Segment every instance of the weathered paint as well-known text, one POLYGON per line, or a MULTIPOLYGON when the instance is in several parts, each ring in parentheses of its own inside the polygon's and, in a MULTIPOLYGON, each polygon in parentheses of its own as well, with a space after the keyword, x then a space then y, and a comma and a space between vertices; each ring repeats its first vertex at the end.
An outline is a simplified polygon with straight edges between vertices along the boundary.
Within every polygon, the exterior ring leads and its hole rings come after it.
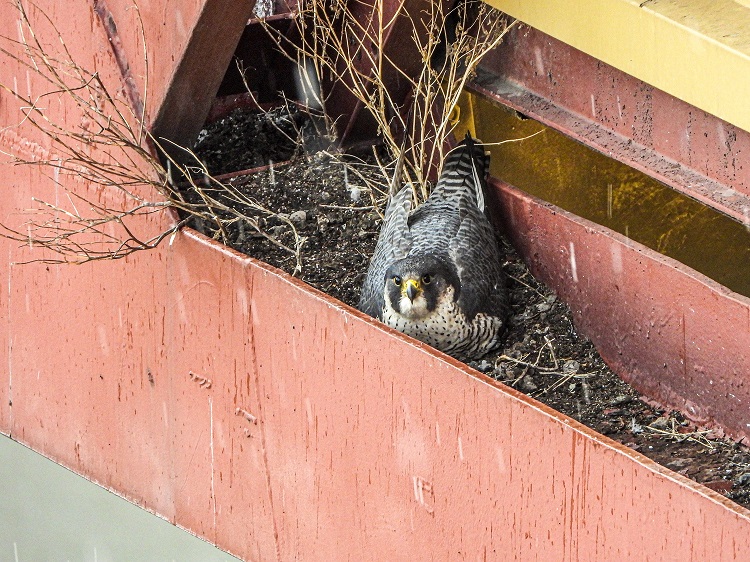
POLYGON ((488 3, 530 25, 600 60, 697 107, 750 132, 750 119, 745 102, 750 96, 750 8, 733 0, 581 0, 569 1, 547 0, 489 0, 488 3))
POLYGON ((750 225, 750 166, 744 165, 744 154, 750 153, 750 133, 723 121, 623 72, 532 28, 524 27, 512 30, 500 46, 483 60, 480 71, 472 86, 477 91, 496 99, 565 133, 580 141, 750 225))
MULTIPOLYGON (((473 559, 483 556, 566 560, 637 559, 734 560, 750 547, 749 513, 520 394, 505 388, 340 304, 284 274, 187 231, 170 246, 122 262, 74 267, 12 266, 8 281, 13 407, 7 407, 9 383, 2 386, 4 408, 10 412, 2 431, 246 559, 473 559)), ((579 255, 581 275, 585 275, 585 253, 579 255)))
POLYGON ((252 12, 255 1, 209 0, 142 2, 134 4, 102 0, 96 0, 93 4, 114 52, 125 82, 131 82, 132 94, 145 109, 145 119, 157 137, 163 137, 183 147, 190 147, 203 124, 220 83, 227 70, 232 54, 252 12))
MULTIPOLYGON (((538 201, 506 210, 513 225, 509 232, 536 274, 556 289, 573 307, 582 331, 591 337, 610 365, 648 397, 667 406, 678 408, 699 423, 715 425, 738 438, 750 436, 750 396, 745 390, 750 370, 746 350, 750 348, 750 310, 747 300, 677 263, 626 239, 624 246, 612 232, 557 210, 547 212, 538 201), (570 266, 571 248, 576 248, 576 269, 570 266), (686 274, 675 277, 677 269, 686 274)), ((750 225, 750 168, 743 166, 741 156, 750 146, 750 134, 720 120, 533 29, 514 29, 499 48, 485 59, 472 88, 479 93, 515 108, 728 214, 750 225)))
POLYGON ((508 234, 536 276, 554 288, 571 307, 578 328, 591 339, 610 367, 650 399, 680 410, 696 422, 719 428, 738 438, 750 438, 750 355, 750 299, 732 292, 708 278, 681 264, 621 235, 497 182, 501 201, 500 212, 508 234))
MULTIPOLYGON (((750 547, 750 513, 530 399, 488 379, 267 266, 187 231, 158 249, 118 261, 75 266, 15 265, 44 251, 0 240, 1 326, 0 367, 0 429, 55 460, 249 560, 348 558, 366 560, 461 559, 646 560, 739 560, 750 547)), ((33 195, 54 199, 64 186, 82 192, 90 186, 64 176, 58 189, 35 166, 15 167, 3 161, 0 221, 16 226, 33 195)), ((104 34, 91 13, 92 32, 61 16, 61 26, 74 32, 71 43, 111 74, 116 67, 104 34)), ((27 126, 0 137, 3 146, 45 156, 44 148, 27 126)), ((17 123, 15 107, 4 94, 2 123, 17 123)), ((142 227, 158 229, 170 224, 170 216, 153 214, 142 227)), ((576 252, 579 280, 587 275, 586 253, 576 252)), ((3 81, 19 69, 3 65, 3 81)), ((3 30, 15 28, 12 19, 3 18, 3 30)))

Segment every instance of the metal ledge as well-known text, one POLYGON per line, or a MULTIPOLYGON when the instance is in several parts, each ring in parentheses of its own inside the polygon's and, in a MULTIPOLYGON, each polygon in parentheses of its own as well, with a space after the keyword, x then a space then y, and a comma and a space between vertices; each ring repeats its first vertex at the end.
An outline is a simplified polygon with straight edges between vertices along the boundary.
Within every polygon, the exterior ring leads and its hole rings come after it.
POLYGON ((561 2, 555 0, 487 0, 490 5, 598 59, 745 130, 750 131, 750 115, 745 101, 750 97, 750 9, 747 4, 729 0, 585 0, 561 2))

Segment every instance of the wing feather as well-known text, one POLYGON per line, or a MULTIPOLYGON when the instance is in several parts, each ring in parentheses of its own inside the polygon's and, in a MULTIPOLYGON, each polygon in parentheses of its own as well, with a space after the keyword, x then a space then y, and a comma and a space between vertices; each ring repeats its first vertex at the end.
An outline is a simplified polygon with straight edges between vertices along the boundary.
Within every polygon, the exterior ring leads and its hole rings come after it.
POLYGON ((358 308, 362 311, 374 317, 380 317, 383 307, 383 286, 385 273, 390 264, 397 260, 405 258, 412 246, 413 241, 408 222, 412 204, 413 190, 410 184, 404 187, 389 200, 380 234, 376 246, 363 286, 358 308))

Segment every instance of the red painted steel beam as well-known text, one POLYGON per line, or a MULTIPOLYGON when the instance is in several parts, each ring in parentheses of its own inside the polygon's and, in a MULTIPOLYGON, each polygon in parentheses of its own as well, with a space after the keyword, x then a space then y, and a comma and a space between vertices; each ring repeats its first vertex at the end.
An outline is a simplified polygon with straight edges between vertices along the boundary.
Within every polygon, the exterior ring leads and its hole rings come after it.
POLYGON ((553 288, 571 308, 578 329, 591 339, 609 366, 650 400, 681 411, 697 423, 717 428, 738 439, 750 440, 750 315, 750 299, 734 293, 703 275, 624 236, 537 199, 494 179, 500 198, 500 213, 509 237, 535 275, 553 288))
MULTIPOLYGON (((746 350, 750 348, 750 301, 682 265, 591 222, 503 189, 509 235, 536 275, 553 287, 573 309, 581 331, 591 338, 611 368, 645 395, 665 406, 679 409, 696 422, 720 428, 736 438, 750 438, 750 365, 746 350)), ((501 46, 484 60, 472 88, 646 173, 750 225, 750 171, 740 161, 745 146, 750 149, 750 134, 696 109, 531 28, 514 29, 501 46)))
MULTIPOLYGON (((123 261, 78 267, 6 266, 10 328, 13 406, 1 429, 69 467, 248 560, 317 558, 394 560, 502 558, 570 560, 693 559, 734 560, 750 547, 750 514, 715 493, 659 466, 523 395, 490 380, 269 267, 187 231, 170 246, 123 261), (38 329, 38 317, 45 316, 47 332, 38 329)), ((3 383, 0 395, 6 405, 9 385, 3 383)))
POLYGON ((102 0, 94 0, 94 8, 106 32, 131 97, 139 114, 145 105, 145 121, 156 136, 165 138, 184 147, 190 147, 204 123, 235 49, 254 7, 255 0, 237 2, 233 0, 191 0, 187 2, 174 0, 132 4, 102 0))
MULTIPOLYGON (((750 512, 537 403, 388 328, 276 270, 188 231, 156 250, 119 260, 77 266, 17 265, 43 251, 0 239, 1 329, 0 366, 0 431, 247 560, 333 558, 392 560, 501 558, 569 560, 676 559, 737 560, 750 548, 750 512)), ((84 194, 96 189, 66 175, 55 186, 42 168, 0 163, 5 188, 0 194, 0 223, 19 224, 33 194, 54 200, 64 186, 84 194)), ((72 45, 105 73, 118 74, 102 28, 78 18, 65 18, 64 8, 50 4, 48 12, 73 34, 72 45)), ((2 131, 1 146, 48 158, 50 150, 26 128, 2 131)), ((23 70, 5 62, 0 69, 2 81, 27 81, 23 70)), ((17 123, 16 107, 2 94, 2 125, 17 123)), ((145 226, 159 230, 171 224, 167 215, 150 215, 145 226)), ((2 32, 16 31, 13 18, 1 18, 2 32)))
POLYGON ((717 209, 750 225, 750 166, 745 165, 743 155, 750 153, 750 134, 601 62, 535 29, 523 25, 512 29, 501 45, 483 60, 473 86, 477 91, 494 98, 520 111, 717 209))

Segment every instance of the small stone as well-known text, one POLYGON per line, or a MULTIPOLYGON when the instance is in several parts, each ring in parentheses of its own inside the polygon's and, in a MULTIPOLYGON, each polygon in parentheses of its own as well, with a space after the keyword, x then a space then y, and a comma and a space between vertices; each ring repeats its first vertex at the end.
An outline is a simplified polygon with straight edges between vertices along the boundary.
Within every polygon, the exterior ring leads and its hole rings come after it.
POLYGON ((477 370, 478 370, 483 373, 487 373, 493 370, 494 367, 493 364, 486 360, 483 360, 476 365, 477 370))
POLYGON ((742 474, 738 476, 736 480, 736 484, 739 486, 743 486, 750 485, 750 472, 747 472, 742 474))
POLYGON ((671 469, 676 471, 682 469, 691 463, 691 459, 680 458, 676 458, 666 463, 666 466, 671 469))
POLYGON ((326 191, 322 191, 319 196, 321 201, 323 202, 327 202, 331 200, 333 198, 332 197, 330 193, 326 191))
POLYGON ((304 226, 307 220, 307 213, 303 210, 293 212, 289 215, 289 219, 294 225, 299 227, 304 226))
POLYGON ((669 420, 670 420, 669 416, 661 416, 652 422, 650 425, 651 428, 663 430, 667 429, 669 426, 669 420))
POLYGON ((731 491, 733 487, 732 481, 722 480, 718 480, 711 482, 705 482, 703 485, 719 493, 726 493, 731 491))
POLYGON ((580 368, 580 362, 573 360, 567 360, 563 365, 562 371, 566 374, 573 374, 577 373, 580 368))
POLYGON ((622 405, 630 403, 632 400, 632 396, 626 395, 619 395, 617 396, 611 400, 610 404, 614 406, 622 405))
POLYGON ((526 375, 521 379, 520 383, 520 387, 522 391, 527 392, 532 392, 537 390, 538 386, 534 382, 530 375, 526 375))
POLYGON ((546 303, 541 303, 536 305, 536 308, 538 312, 546 312, 550 310, 551 306, 550 304, 546 303))

